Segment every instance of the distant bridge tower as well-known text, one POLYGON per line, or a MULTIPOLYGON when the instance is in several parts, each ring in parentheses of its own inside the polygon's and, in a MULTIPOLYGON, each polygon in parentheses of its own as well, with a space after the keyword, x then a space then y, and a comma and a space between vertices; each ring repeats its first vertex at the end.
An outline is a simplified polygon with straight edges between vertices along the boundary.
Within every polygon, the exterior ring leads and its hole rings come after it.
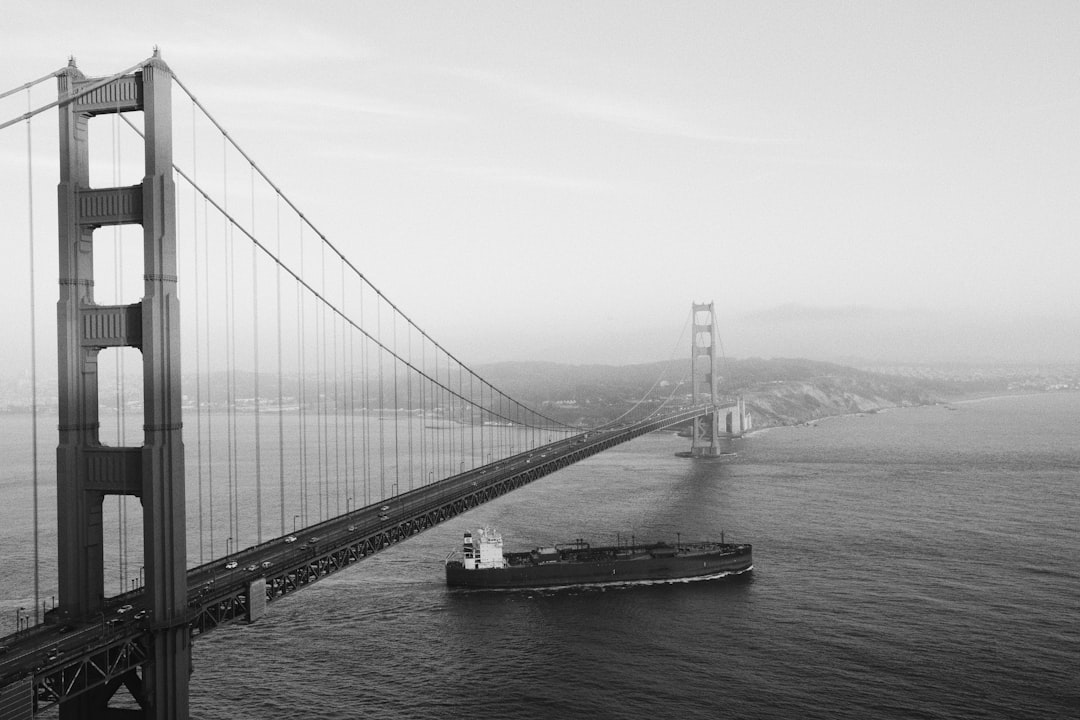
MULTIPOLYGON (((186 545, 184 467, 181 424, 179 308, 176 269, 175 191, 172 172, 171 71, 156 54, 142 69, 68 101, 101 79, 87 79, 72 63, 59 77, 60 123, 58 362, 59 366, 59 443, 57 452, 59 613, 65 621, 93 620, 105 608, 102 505, 106 495, 137 496, 142 503, 146 609, 150 612, 148 662, 141 679, 133 672, 123 680, 148 718, 187 718, 191 646, 186 613, 186 545), (99 440, 97 359, 101 349, 129 347, 141 349, 143 364, 144 443, 137 447, 106 447, 99 440), (129 187, 89 188, 88 122, 96 115, 139 111, 144 113, 145 173, 142 183, 129 187), (104 225, 141 224, 143 229, 144 297, 133 305, 105 306, 94 304, 93 232, 104 225)), ((70 720, 108 716, 108 701, 117 688, 108 686, 61 703, 60 718, 70 720)))
POLYGON ((692 346, 691 365, 692 399, 695 404, 710 404, 715 411, 710 415, 699 417, 694 420, 691 451, 693 457, 713 457, 720 454, 719 421, 719 399, 717 393, 716 356, 717 337, 714 310, 714 303, 703 304, 693 303, 692 308, 692 346))

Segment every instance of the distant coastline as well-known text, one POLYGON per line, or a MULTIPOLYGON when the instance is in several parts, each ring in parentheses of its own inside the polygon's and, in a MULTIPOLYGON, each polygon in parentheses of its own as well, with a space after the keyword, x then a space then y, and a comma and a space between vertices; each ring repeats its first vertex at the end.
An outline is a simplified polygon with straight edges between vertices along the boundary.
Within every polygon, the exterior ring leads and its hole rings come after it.
MULTIPOLYGON (((799 425, 829 417, 875 412, 890 408, 966 402, 1017 395, 1080 391, 1080 366, 950 365, 888 365, 870 369, 802 359, 726 359, 718 363, 720 393, 727 399, 742 396, 756 428, 799 425)), ((508 362, 474 367, 480 375, 518 400, 565 424, 588 429, 610 422, 647 396, 651 405, 690 403, 690 386, 685 380, 686 361, 617 366, 595 365, 567 365, 544 362, 508 362)), ((299 379, 292 375, 285 384, 282 400, 263 392, 255 402, 256 377, 251 373, 239 373, 235 379, 236 412, 260 413, 332 411, 336 406, 371 415, 411 412, 400 408, 360 409, 342 399, 309 397, 302 403, 299 379)), ((30 414, 29 393, 21 384, 11 383, 0 388, 0 415, 30 414)), ((37 411, 45 419, 57 414, 55 385, 40 390, 37 411)), ((114 397, 114 388, 101 387, 102 413, 115 412, 108 400, 114 397)), ((276 376, 260 374, 261 388, 277 387, 276 376)), ((128 396, 127 413, 140 413, 142 405, 128 396)), ((194 410, 194 391, 185 398, 184 412, 194 410)), ((213 375, 203 383, 224 386, 224 377, 213 375)), ((219 402, 204 410, 228 412, 228 404, 219 402)), ((184 377, 185 389, 197 385, 194 376, 184 377)))

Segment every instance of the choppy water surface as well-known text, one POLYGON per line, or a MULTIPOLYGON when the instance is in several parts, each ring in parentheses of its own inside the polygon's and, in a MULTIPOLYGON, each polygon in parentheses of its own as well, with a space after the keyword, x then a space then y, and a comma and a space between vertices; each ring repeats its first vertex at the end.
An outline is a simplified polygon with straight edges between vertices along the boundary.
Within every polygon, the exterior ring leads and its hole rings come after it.
POLYGON ((740 441, 736 458, 697 463, 673 456, 686 442, 669 435, 648 436, 558 473, 381 554, 352 570, 272 605, 267 616, 252 626, 224 628, 196 642, 192 711, 198 718, 391 718, 440 717, 499 718, 1047 718, 1080 716, 1080 520, 1080 394, 1006 398, 827 420, 813 426, 766 431, 740 441), (754 543, 754 573, 716 581, 623 587, 500 592, 447 590, 440 565, 466 528, 495 525, 513 550, 581 537, 602 543, 632 534, 639 540, 725 538, 754 543))

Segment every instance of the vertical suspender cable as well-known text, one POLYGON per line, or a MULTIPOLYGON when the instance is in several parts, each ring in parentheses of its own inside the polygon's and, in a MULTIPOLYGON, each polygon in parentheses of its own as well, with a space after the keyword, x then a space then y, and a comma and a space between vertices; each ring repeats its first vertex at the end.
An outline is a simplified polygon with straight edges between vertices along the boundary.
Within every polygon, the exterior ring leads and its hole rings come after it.
MULTIPOLYGON (((379 402, 378 417, 378 427, 380 468, 379 472, 380 486, 380 499, 385 498, 385 453, 384 404, 383 359, 384 352, 380 346, 377 350, 378 362, 378 398, 379 402)), ((382 345, 381 324, 381 304, 377 297, 376 302, 377 334, 378 342, 382 345)))
POLYGON ((349 369, 351 430, 349 435, 351 444, 352 461, 351 466, 352 493, 355 503, 359 503, 356 484, 358 470, 356 454, 356 393, 355 350, 355 332, 347 327, 349 334, 349 369))
MULTIPOLYGON (((346 449, 347 454, 346 467, 347 491, 352 498, 351 508, 346 509, 357 509, 359 501, 356 493, 355 416, 355 395, 354 356, 354 334, 348 325, 343 325, 343 330, 348 336, 348 363, 342 362, 346 365, 348 393, 348 412, 345 425, 346 449)), ((347 306, 347 298, 345 268, 341 262, 342 307, 344 312, 347 306)), ((343 345, 343 355, 345 350, 343 345)))
MULTIPOLYGON (((307 501, 307 418, 306 395, 306 337, 304 293, 301 284, 297 281, 296 286, 297 297, 298 335, 297 349, 298 353, 300 432, 300 478, 301 518, 305 526, 308 522, 307 501)), ((300 277, 304 276, 304 260, 303 225, 301 224, 298 242, 299 250, 300 277)))
MULTIPOLYGON (((284 460, 284 428, 283 395, 282 320, 281 291, 281 266, 276 265, 276 294, 277 328, 276 332, 278 417, 278 449, 280 505, 280 532, 283 536, 286 530, 285 519, 285 483, 284 460)), ((277 255, 281 255, 280 196, 275 194, 275 201, 277 245, 277 255)))
MULTIPOLYGON (((40 603, 40 542, 39 519, 39 479, 38 456, 37 419, 36 326, 35 291, 34 233, 32 133, 31 118, 27 117, 27 136, 28 218, 29 250, 30 302, 31 346, 30 350, 31 362, 31 427, 33 503, 34 567, 34 621, 36 626, 40 621, 39 612, 40 603)), ((27 87, 27 104, 29 113, 31 106, 31 90, 27 87)))
POLYGON ((463 472, 466 459, 466 426, 465 419, 466 401, 464 393, 463 371, 463 367, 459 362, 458 390, 459 398, 459 417, 461 441, 460 450, 461 459, 458 466, 458 472, 463 472))
POLYGON ((470 453, 472 458, 471 467, 475 468, 477 464, 476 457, 476 422, 474 413, 476 404, 475 400, 474 391, 473 375, 470 374, 469 392, 470 406, 469 418, 470 422, 470 453))
MULTIPOLYGON (((362 394, 363 410, 362 423, 363 427, 361 456, 364 460, 364 488, 365 506, 370 504, 371 455, 369 451, 369 437, 371 408, 370 404, 368 350, 368 339, 365 334, 361 339, 361 371, 363 378, 362 394)), ((362 283, 359 288, 359 298, 360 316, 363 322, 364 314, 364 287, 362 283)))
POLYGON ((399 445, 399 411, 398 388, 398 359, 399 355, 397 345, 397 315, 392 313, 393 329, 392 337, 393 343, 393 361, 392 365, 394 378, 394 388, 393 392, 394 410, 393 414, 394 422, 394 474, 395 480, 394 485, 396 494, 401 492, 400 477, 400 467, 401 463, 399 445))
POLYGON ((225 293, 225 329, 226 379, 227 469, 228 487, 229 533, 227 544, 227 556, 231 554, 238 540, 236 524, 237 515, 235 506, 237 497, 236 493, 234 471, 234 441, 235 393, 233 368, 234 364, 233 351, 233 301, 231 284, 233 280, 233 236, 228 214, 228 190, 227 149, 226 140, 223 135, 223 204, 225 209, 223 230, 225 235, 225 269, 223 286, 225 293))
POLYGON ((444 399, 445 408, 444 415, 444 431, 440 434, 440 438, 445 440, 442 459, 443 465, 441 475, 442 479, 452 475, 451 468, 453 464, 454 442, 454 436, 453 429, 449 422, 452 415, 452 398, 449 388, 450 388, 451 358, 448 353, 444 353, 446 363, 445 367, 446 375, 446 381, 440 380, 441 386, 440 394, 444 399))
POLYGON ((338 375, 338 332, 339 318, 335 313, 331 319, 333 324, 332 329, 333 375, 333 401, 334 423, 334 448, 335 460, 334 464, 335 486, 335 514, 340 516, 341 512, 340 504, 341 500, 340 473, 340 446, 339 427, 340 413, 338 375))
MULTIPOLYGON (((414 486, 414 477, 413 438, 414 412, 412 397, 412 386, 411 379, 412 371, 406 367, 407 393, 407 407, 408 453, 409 468, 408 466, 409 488, 411 491, 414 486)), ((407 325, 408 337, 408 343, 407 348, 409 365, 413 365, 412 350, 412 334, 411 330, 407 325)))
POLYGON ((427 474, 426 470, 427 464, 426 429, 428 412, 425 400, 425 387, 427 379, 426 374, 426 343, 422 335, 421 338, 421 367, 419 375, 420 409, 419 422, 420 420, 420 455, 421 459, 420 476, 420 485, 425 485, 427 481, 427 474))
POLYGON ((427 426, 430 430, 429 441, 430 465, 428 471, 428 476, 431 481, 435 480, 440 470, 439 460, 441 449, 441 436, 436 429, 435 422, 439 400, 439 391, 437 383, 438 363, 438 350, 435 346, 432 355, 434 371, 425 371, 429 390, 429 400, 430 408, 427 426))
MULTIPOLYGON (((195 300, 195 354, 196 366, 195 370, 196 390, 196 447, 198 494, 199 557, 200 566, 205 562, 204 541, 204 511, 202 449, 202 393, 200 337, 201 333, 200 316, 199 256, 198 237, 198 197, 197 188, 193 186, 193 222, 192 231, 194 235, 194 269, 193 276, 195 300)), ((197 122, 196 107, 192 103, 192 174, 196 185, 198 181, 197 166, 197 137, 196 126, 197 122)))
POLYGON ((336 314, 332 316, 333 324, 333 349, 334 361, 333 365, 334 377, 333 389, 335 469, 336 506, 335 510, 336 514, 341 515, 341 503, 340 447, 340 441, 339 426, 341 418, 340 408, 339 377, 338 336, 339 318, 336 314))
POLYGON ((315 340, 313 344, 315 352, 315 374, 316 408, 317 414, 315 427, 316 431, 316 465, 317 469, 316 480, 318 519, 321 523, 323 517, 323 503, 322 486, 323 472, 322 463, 323 443, 322 432, 323 412, 322 399, 323 401, 321 366, 321 346, 320 323, 323 306, 316 299, 314 310, 314 328, 315 340))
MULTIPOLYGON (((261 461, 261 449, 260 426, 261 404, 259 372, 259 323, 258 272, 257 268, 258 252, 256 246, 252 244, 253 339, 254 385, 255 472, 256 486, 256 502, 257 542, 261 545, 263 536, 262 517, 261 461)), ((253 166, 250 173, 251 209, 251 234, 255 235, 256 210, 255 205, 255 178, 253 166)))
POLYGON ((215 557, 214 546, 215 533, 214 510, 215 504, 214 493, 213 434, 212 391, 212 364, 211 323, 209 322, 210 294, 211 289, 210 270, 209 209, 204 197, 203 207, 204 273, 206 280, 204 291, 204 306, 208 315, 205 330, 207 379, 206 388, 206 411, 207 475, 209 535, 209 554, 211 558, 215 557))
MULTIPOLYGON (((324 486, 326 479, 326 473, 323 461, 326 451, 324 430, 326 419, 326 414, 323 365, 325 361, 325 303, 317 302, 315 309, 316 359, 316 382, 317 404, 319 414, 316 424, 317 458, 318 475, 316 479, 317 483, 319 514, 319 521, 325 520, 324 509, 324 486)), ((320 246, 322 274, 322 293, 325 298, 325 244, 320 246)))

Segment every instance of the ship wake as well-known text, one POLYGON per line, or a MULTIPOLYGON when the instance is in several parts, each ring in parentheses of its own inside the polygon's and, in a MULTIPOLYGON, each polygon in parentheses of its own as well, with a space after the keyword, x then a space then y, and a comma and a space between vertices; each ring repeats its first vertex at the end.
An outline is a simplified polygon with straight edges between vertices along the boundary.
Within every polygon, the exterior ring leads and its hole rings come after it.
POLYGON ((593 590, 624 589, 647 586, 683 584, 716 580, 724 578, 744 575, 753 570, 753 564, 746 568, 732 571, 723 571, 711 574, 684 578, 652 579, 576 583, 559 585, 542 585, 498 588, 494 587, 453 587, 452 591, 471 592, 508 592, 512 593, 529 592, 555 592, 571 590, 593 590))

